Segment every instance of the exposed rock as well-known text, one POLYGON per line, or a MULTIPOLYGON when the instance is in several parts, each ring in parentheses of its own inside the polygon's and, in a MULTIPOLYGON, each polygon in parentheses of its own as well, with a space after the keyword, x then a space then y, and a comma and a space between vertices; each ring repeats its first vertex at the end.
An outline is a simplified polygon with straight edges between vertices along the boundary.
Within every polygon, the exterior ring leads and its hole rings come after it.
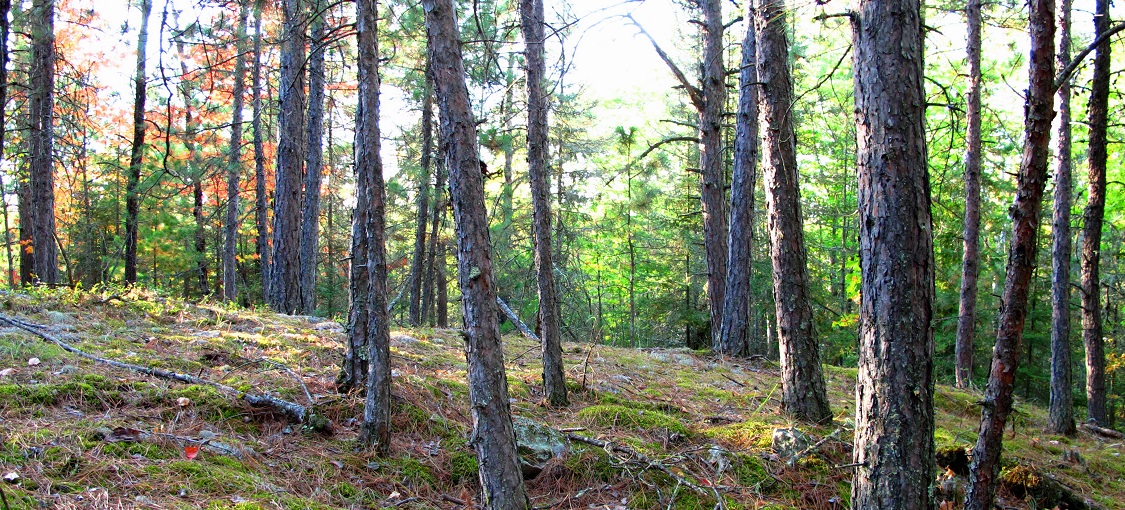
POLYGON ((74 319, 68 314, 62 312, 54 311, 48 311, 44 314, 52 323, 57 324, 69 324, 73 323, 74 319))
POLYGON ((809 436, 803 432, 796 428, 778 428, 773 431, 772 438, 772 449, 779 457, 786 460, 798 455, 808 449, 811 444, 809 436))
POLYGON ((314 323, 312 330, 321 331, 335 332, 339 333, 344 332, 344 327, 338 323, 330 320, 314 323))
POLYGON ((408 335, 393 335, 390 340, 391 346, 400 347, 408 346, 417 344, 420 341, 416 338, 412 337, 408 335))
POLYGON ((552 428, 525 417, 515 416, 513 422, 517 443, 517 448, 525 480, 533 479, 540 473, 551 459, 563 455, 567 449, 567 444, 562 433, 552 428))

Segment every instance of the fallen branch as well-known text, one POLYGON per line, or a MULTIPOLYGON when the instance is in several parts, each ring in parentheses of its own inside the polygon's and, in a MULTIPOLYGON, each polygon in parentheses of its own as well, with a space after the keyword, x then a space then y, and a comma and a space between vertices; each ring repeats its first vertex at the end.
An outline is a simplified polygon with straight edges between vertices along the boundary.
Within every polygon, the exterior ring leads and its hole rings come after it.
POLYGON ((660 462, 652 459, 645 455, 627 446, 606 440, 601 440, 567 432, 566 437, 570 440, 602 448, 608 453, 619 452, 628 455, 633 463, 641 465, 645 469, 652 469, 661 472, 675 480, 680 484, 687 486, 701 494, 708 494, 707 488, 699 485, 678 474, 660 462))
POLYGON ((123 362, 94 355, 81 350, 53 336, 41 331, 42 326, 1 315, 0 320, 52 343, 66 351, 90 360, 118 368, 130 370, 151 376, 185 383, 210 386, 221 392, 242 400, 255 407, 268 407, 284 415, 292 421, 304 424, 318 431, 331 431, 331 421, 311 411, 304 406, 268 395, 263 394, 245 393, 227 385, 185 374, 123 362))
POLYGON ((1088 422, 1080 424, 1080 427, 1093 434, 1114 439, 1125 439, 1125 434, 1122 433, 1115 430, 1101 427, 1093 423, 1088 422))
POLYGON ((505 314, 517 327, 524 336, 535 341, 539 342, 540 338, 526 325, 504 301, 504 300, 497 295, 497 303, 505 314))
POLYGON ((822 446, 831 440, 838 439, 839 435, 842 429, 838 428, 830 434, 824 437, 819 441, 793 456, 787 461, 787 465, 791 467, 795 466, 798 461, 812 453, 816 452, 822 446))

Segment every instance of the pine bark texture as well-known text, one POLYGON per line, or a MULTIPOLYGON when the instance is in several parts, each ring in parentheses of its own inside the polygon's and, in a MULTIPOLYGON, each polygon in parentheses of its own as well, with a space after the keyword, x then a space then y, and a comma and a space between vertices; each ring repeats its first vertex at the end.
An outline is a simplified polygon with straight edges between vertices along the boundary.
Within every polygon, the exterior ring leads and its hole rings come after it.
POLYGON ((992 507, 1000 468, 1003 430, 1012 408, 1015 380, 1028 306, 1028 297, 1036 256, 1040 214, 1046 182, 1054 93, 1054 0, 1032 0, 1029 27, 1031 39, 1031 59, 1029 63, 1029 86, 1025 104, 1025 142, 1017 182, 1016 197, 1010 210, 1013 226, 1008 252, 1008 259, 1000 313, 997 322, 997 333, 988 382, 984 395, 978 439, 972 453, 968 494, 965 509, 970 510, 987 510, 992 507))
POLYGON ((251 70, 252 82, 252 120, 255 175, 255 218, 257 234, 256 251, 259 258, 259 267, 264 301, 269 299, 269 263, 270 257, 269 244, 268 215, 269 209, 265 165, 264 138, 262 122, 262 97, 263 91, 261 75, 262 35, 262 20, 261 5, 255 3, 254 10, 255 33, 253 43, 254 63, 251 70))
POLYGON ((305 139, 305 51, 304 0, 285 0, 282 7, 284 11, 279 90, 280 106, 278 117, 279 134, 275 186, 273 237, 268 303, 275 312, 291 314, 301 309, 300 295, 299 234, 301 211, 301 186, 303 170, 305 139))
POLYGON ((793 97, 792 80, 788 67, 789 55, 784 0, 759 0, 756 13, 758 80, 762 85, 759 95, 762 138, 763 175, 768 216, 767 227, 769 233, 774 295, 782 373, 782 406, 789 414, 803 421, 818 423, 830 422, 832 418, 820 361, 817 339, 813 330, 813 319, 809 291, 807 260, 801 213, 796 143, 792 118, 793 97))
MULTIPOLYGON (((1065 80, 1058 89, 1059 110, 1055 180, 1052 227, 1053 234, 1051 299, 1052 307, 1050 396, 1048 412, 1048 430, 1057 434, 1072 435, 1076 433, 1073 405, 1070 335, 1071 327, 1070 300, 1071 270, 1071 239, 1070 216, 1073 203, 1072 190, 1072 142, 1070 108, 1071 89, 1069 80, 1065 80)), ((1058 12, 1059 40, 1057 63, 1059 68, 1065 68, 1070 62, 1070 52, 1071 0, 1062 0, 1058 12)))
POLYGON ((29 141, 28 165, 29 169, 33 278, 38 283, 53 285, 58 283, 58 253, 55 238, 56 233, 53 152, 53 118, 55 71, 54 26, 54 0, 34 0, 30 20, 32 60, 29 75, 30 86, 28 99, 29 123, 27 136, 29 141))
POLYGON ((756 66, 757 52, 753 1, 748 1, 746 11, 747 29, 742 42, 739 78, 739 94, 735 122, 734 156, 731 189, 726 286, 720 335, 721 343, 719 351, 723 354, 736 357, 745 357, 751 354, 750 338, 751 320, 751 260, 756 171, 759 146, 758 119, 758 78, 756 66))
POLYGON ((312 6, 313 16, 310 31, 310 56, 308 64, 309 84, 307 118, 307 139, 303 209, 301 218, 299 256, 300 271, 299 288, 302 313, 312 314, 317 306, 317 281, 319 246, 318 242, 323 161, 324 107, 325 93, 325 35, 326 27, 323 1, 315 1, 312 6))
POLYGON ((959 311, 955 349, 956 386, 964 389, 971 383, 973 363, 978 280, 980 269, 980 247, 981 167, 982 151, 981 128, 981 0, 969 0, 966 7, 967 28, 967 53, 969 65, 969 86, 966 111, 967 135, 964 178, 965 184, 965 201, 963 235, 963 253, 959 311))
MULTIPOLYGON (((1086 372, 1087 417, 1104 426, 1108 425, 1106 385, 1106 369, 1100 291, 1100 252, 1106 197, 1107 140, 1108 106, 1111 66, 1111 44, 1107 42, 1098 46, 1094 57, 1090 99, 1088 107, 1089 137, 1088 162, 1088 201, 1083 213, 1084 226, 1081 250, 1081 292, 1083 341, 1085 346, 1086 372)), ((1097 0, 1094 19, 1095 39, 1108 31, 1110 26, 1108 0, 1097 0)))
POLYGON ((242 153, 243 113, 245 86, 245 61, 247 29, 249 10, 249 0, 240 0, 238 24, 236 31, 236 50, 232 96, 232 116, 230 142, 228 156, 227 206, 224 227, 224 241, 222 255, 222 286, 224 299, 230 302, 235 302, 238 294, 237 281, 237 252, 239 197, 239 185, 242 169, 242 153))
POLYGON ((527 509, 530 505, 518 460, 497 318, 496 291, 492 265, 489 232, 477 147, 477 134, 470 106, 456 20, 452 0, 423 0, 429 48, 439 106, 441 130, 446 148, 445 156, 450 177, 450 198, 453 204, 457 241, 458 278, 462 296, 463 327, 466 349, 473 430, 470 441, 477 453, 484 507, 491 509, 527 509))
POLYGON ((728 224, 722 145, 722 123, 726 102, 725 70, 723 63, 723 26, 721 0, 699 0, 703 13, 703 49, 701 103, 699 109, 701 192, 704 238, 708 276, 707 281, 712 330, 712 347, 718 350, 721 346, 721 334, 722 314, 726 292, 728 224))
POLYGON ((854 77, 857 118, 859 235, 861 275, 860 329, 854 459, 858 464, 852 490, 852 509, 933 509, 932 486, 936 470, 934 456, 932 304, 935 290, 931 207, 924 120, 922 9, 918 0, 862 0, 853 18, 854 77))
MULTIPOLYGON (((10 60, 9 55, 9 45, 10 23, 8 16, 11 10, 11 0, 0 0, 0 105, 6 105, 9 91, 9 77, 7 66, 10 60)), ((13 244, 11 238, 8 209, 5 204, 3 215, 6 249, 8 272, 8 280, 9 288, 16 289, 16 276, 14 266, 13 244)), ((5 109, 0 107, 0 160, 4 155, 6 146, 5 141, 7 131, 6 126, 7 118, 5 109)), ((6 191, 3 186, 3 182, 0 182, 0 197, 6 197, 6 191)))
POLYGON ((559 322, 559 312, 552 257, 552 229, 548 158, 548 109, 545 79, 544 45, 545 47, 543 0, 520 0, 521 25, 525 45, 528 123, 527 150, 528 169, 532 198, 535 263, 536 269, 541 333, 544 391, 548 402, 554 406, 564 406, 568 404, 561 346, 561 332, 559 322))
POLYGON ((148 36, 148 23, 152 7, 152 0, 142 0, 140 4, 141 10, 141 22, 138 33, 136 70, 134 79, 133 134, 125 194, 126 198, 124 281, 127 285, 136 284, 138 273, 137 266, 138 226, 140 198, 138 194, 146 135, 145 110, 147 91, 146 70, 146 51, 148 36))
POLYGON ((367 181, 367 212, 363 238, 366 242, 366 270, 368 274, 367 311, 367 357, 369 361, 364 416, 364 441, 380 453, 387 453, 390 441, 391 375, 390 360, 390 341, 387 305, 387 269, 384 240, 386 199, 380 150, 379 109, 380 82, 378 60, 377 4, 375 0, 358 0, 357 5, 357 25, 359 102, 355 146, 356 178, 367 181))

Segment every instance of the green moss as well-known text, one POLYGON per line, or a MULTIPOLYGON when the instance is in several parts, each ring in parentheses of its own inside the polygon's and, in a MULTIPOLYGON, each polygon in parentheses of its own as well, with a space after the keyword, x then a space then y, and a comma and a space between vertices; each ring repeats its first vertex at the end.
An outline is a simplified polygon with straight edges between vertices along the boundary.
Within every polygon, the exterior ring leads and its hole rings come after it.
POLYGON ((639 409, 618 405, 597 405, 585 408, 578 413, 579 418, 600 426, 650 430, 663 429, 673 432, 687 435, 691 432, 681 421, 660 411, 639 409))
POLYGON ((461 449, 453 452, 448 461, 447 469, 449 473, 451 481, 453 485, 458 485, 471 482, 478 479, 479 464, 475 455, 467 451, 461 449))
POLYGON ((618 474, 618 468, 614 465, 608 453, 601 449, 583 448, 577 448, 564 462, 565 466, 580 480, 595 482, 610 482, 616 479, 618 474))
POLYGON ((767 472, 759 457, 743 454, 735 454, 732 459, 731 472, 738 486, 749 488, 760 494, 771 494, 777 487, 777 483, 775 478, 767 472))
POLYGON ((150 460, 173 459, 179 458, 180 450, 161 446, 153 443, 135 442, 114 442, 104 444, 102 452, 110 456, 118 458, 131 458, 135 456, 140 456, 150 460))
POLYGON ((239 402, 234 400, 229 396, 220 393, 215 388, 205 385, 187 385, 173 388, 163 393, 163 403, 171 408, 178 409, 178 399, 182 397, 189 399, 190 403, 185 409, 195 411, 200 418, 211 421, 224 421, 241 415, 244 411, 239 402))
POLYGON ((409 457, 385 459, 379 461, 380 465, 379 471, 400 480, 409 485, 436 485, 437 479, 431 469, 417 460, 409 457))
POLYGON ((761 449, 771 448, 772 442, 772 432, 775 426, 769 423, 749 421, 707 428, 703 432, 704 436, 727 443, 738 448, 761 449))

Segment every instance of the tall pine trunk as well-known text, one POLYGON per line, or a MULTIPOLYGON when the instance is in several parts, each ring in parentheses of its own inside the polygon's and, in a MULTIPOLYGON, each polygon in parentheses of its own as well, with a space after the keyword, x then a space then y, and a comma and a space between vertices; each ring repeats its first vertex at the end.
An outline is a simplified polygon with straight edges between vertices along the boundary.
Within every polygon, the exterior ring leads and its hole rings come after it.
POLYGON ((860 329, 854 459, 858 465, 852 489, 852 509, 933 509, 931 487, 935 476, 933 394, 933 331, 931 326, 934 292, 933 228, 924 121, 922 6, 918 0, 862 0, 853 18, 854 74, 857 121, 859 234, 861 278, 860 329))
POLYGON ((960 303, 955 350, 956 386, 963 388, 970 384, 972 375, 978 280, 980 263, 979 239, 980 235, 981 175, 982 142, 981 131, 981 0, 969 0, 966 7, 967 29, 967 50, 969 66, 969 86, 966 116, 967 129, 964 179, 965 183, 965 201, 963 235, 963 252, 960 303))
POLYGON ((32 51, 32 61, 29 76, 28 119, 30 204, 33 278, 38 283, 56 285, 58 278, 58 253, 55 238, 56 233, 53 152, 53 118, 55 73, 54 24, 54 0, 33 0, 30 24, 32 51))
POLYGON ((1010 211, 1013 224, 1000 315, 997 322, 997 335, 988 383, 984 395, 978 439, 973 450, 968 493, 965 508, 969 510, 986 510, 992 507, 1000 465, 1003 432, 1006 420, 1012 409, 1014 386, 1026 317, 1031 278, 1036 258, 1039 219, 1046 182, 1051 125, 1053 116, 1054 74, 1054 0, 1031 0, 1029 26, 1031 41, 1031 59, 1029 63, 1029 86, 1025 104, 1025 137, 1015 199, 1010 211))
POLYGON ((725 355, 744 357, 751 354, 751 289, 753 219, 755 204, 755 175, 759 146, 758 117, 758 92, 756 30, 754 24, 754 0, 747 0, 746 9, 747 30, 742 41, 738 105, 735 119, 734 166, 732 175, 728 243, 728 261, 720 337, 722 341, 719 351, 725 355))
MULTIPOLYGON (((8 16, 11 9, 11 0, 0 0, 0 105, 6 105, 8 96, 8 84, 9 76, 7 70, 9 59, 9 48, 8 41, 10 30, 10 23, 8 16)), ((12 250, 12 245, 7 202, 7 195, 2 182, 0 182, 0 199, 4 204, 3 215, 6 251, 8 267, 8 280, 9 288, 14 289, 16 285, 16 275, 14 267, 14 256, 12 250)), ((0 108, 0 160, 3 159, 5 147, 6 123, 7 119, 5 108, 0 108)))
POLYGON ((239 184, 242 167, 241 149, 243 126, 243 112, 245 85, 245 59, 249 0, 240 0, 240 7, 236 40, 236 50, 232 106, 231 134, 228 158, 227 202, 222 257, 223 294, 226 301, 235 302, 237 298, 237 244, 239 197, 239 184))
POLYGON ((283 38, 281 44, 279 132, 275 188, 273 236, 268 303, 273 310, 282 313, 294 313, 301 309, 299 244, 300 240, 301 194, 305 141, 305 22, 305 0, 284 0, 283 38))
POLYGON ((496 289, 491 258, 490 239, 478 153, 476 129, 470 106, 460 46, 460 39, 452 0, 423 0, 423 6, 439 108, 441 129, 447 149, 445 156, 450 177, 450 196, 454 210, 457 239, 458 278, 462 296, 463 331, 466 347, 473 431, 470 441, 477 453, 484 507, 491 509, 525 509, 530 506, 517 454, 497 314, 496 289))
POLYGON ((140 200, 138 192, 145 145, 146 125, 145 120, 146 86, 146 50, 148 35, 148 22, 152 7, 152 0, 141 0, 141 20, 137 42, 137 57, 134 87, 133 136, 126 188, 126 204, 124 280, 127 285, 135 284, 137 280, 138 223, 140 200))
POLYGON ((378 452, 385 453, 389 450, 391 393, 390 345, 387 303, 387 268, 384 243, 386 201, 380 153, 379 106, 380 79, 377 22, 377 5, 375 0, 360 0, 357 4, 357 21, 359 104, 355 145, 356 178, 367 181, 367 206, 364 233, 367 255, 366 261, 368 275, 367 314, 367 359, 369 363, 363 425, 363 440, 378 452))
POLYGON ((520 0, 521 24, 525 46, 528 124, 528 170, 532 196, 534 245, 541 331, 544 390, 549 404, 563 407, 568 404, 562 355, 558 303, 553 271, 552 252, 549 173, 547 95, 545 88, 545 73, 544 50, 545 42, 543 0, 520 0))
POLYGON ((319 247, 318 243, 323 157, 325 77, 325 21, 324 2, 317 0, 312 5, 313 17, 310 33, 311 53, 308 64, 309 85, 307 127, 307 146, 305 170, 305 189, 300 231, 299 262, 300 269, 299 288, 302 313, 312 314, 317 306, 317 280, 319 247))
POLYGON ((416 198, 416 209, 415 242, 411 267, 409 303, 409 320, 411 325, 420 326, 424 319, 422 304, 423 285, 426 254, 426 231, 428 226, 430 190, 433 144, 433 111, 432 88, 429 78, 429 68, 424 71, 427 76, 423 91, 422 120, 421 176, 418 181, 418 190, 416 198))
POLYGON ((792 80, 788 67, 789 55, 784 0, 759 0, 755 21, 758 39, 757 74, 761 87, 759 108, 763 135, 763 174, 767 205, 774 294, 782 372, 782 405, 788 413, 801 420, 816 423, 828 422, 832 420, 813 324, 806 251, 801 213, 796 143, 792 118, 793 97, 792 80))
POLYGON ((722 17, 721 0, 700 0, 699 4, 703 11, 703 50, 701 103, 698 107, 699 111, 701 187, 704 239, 708 277, 707 281, 710 306, 712 347, 718 349, 721 345, 721 325, 726 289, 728 225, 722 144, 722 123, 726 100, 723 35, 724 27, 722 17))
MULTIPOLYGON (((1093 63, 1093 74, 1088 112, 1089 127, 1088 178, 1088 201, 1083 214, 1084 226, 1081 251, 1081 292, 1083 341, 1085 346, 1086 372, 1087 416, 1101 425, 1108 425, 1106 385, 1106 368, 1101 307, 1099 265, 1106 195, 1107 142, 1108 106, 1111 64, 1111 44, 1107 42, 1097 47, 1093 63)), ((1110 26, 1108 0, 1096 0, 1096 10, 1094 18, 1095 39, 1106 33, 1110 26)))
MULTIPOLYGON (((1052 304, 1050 396, 1048 414, 1048 429, 1055 434, 1073 435, 1076 431, 1073 404, 1070 334, 1071 328, 1070 300, 1071 270, 1071 237, 1070 220, 1072 204, 1072 142, 1070 108, 1071 89, 1069 80, 1065 80, 1058 89, 1059 109, 1057 139, 1058 143, 1053 212, 1053 235, 1051 300, 1052 304)), ((1059 39, 1057 63, 1060 68, 1065 68, 1070 62, 1071 0, 1062 0, 1059 10, 1059 39)))
POLYGON ((258 256, 263 300, 268 301, 269 291, 269 270, 270 262, 268 219, 269 208, 265 167, 264 137, 262 123, 262 99, 263 89, 261 76, 262 54, 262 6, 256 2, 254 8, 254 19, 255 33, 253 43, 254 62, 251 69, 252 107, 253 146, 255 171, 255 220, 257 233, 256 242, 256 252, 258 256))

